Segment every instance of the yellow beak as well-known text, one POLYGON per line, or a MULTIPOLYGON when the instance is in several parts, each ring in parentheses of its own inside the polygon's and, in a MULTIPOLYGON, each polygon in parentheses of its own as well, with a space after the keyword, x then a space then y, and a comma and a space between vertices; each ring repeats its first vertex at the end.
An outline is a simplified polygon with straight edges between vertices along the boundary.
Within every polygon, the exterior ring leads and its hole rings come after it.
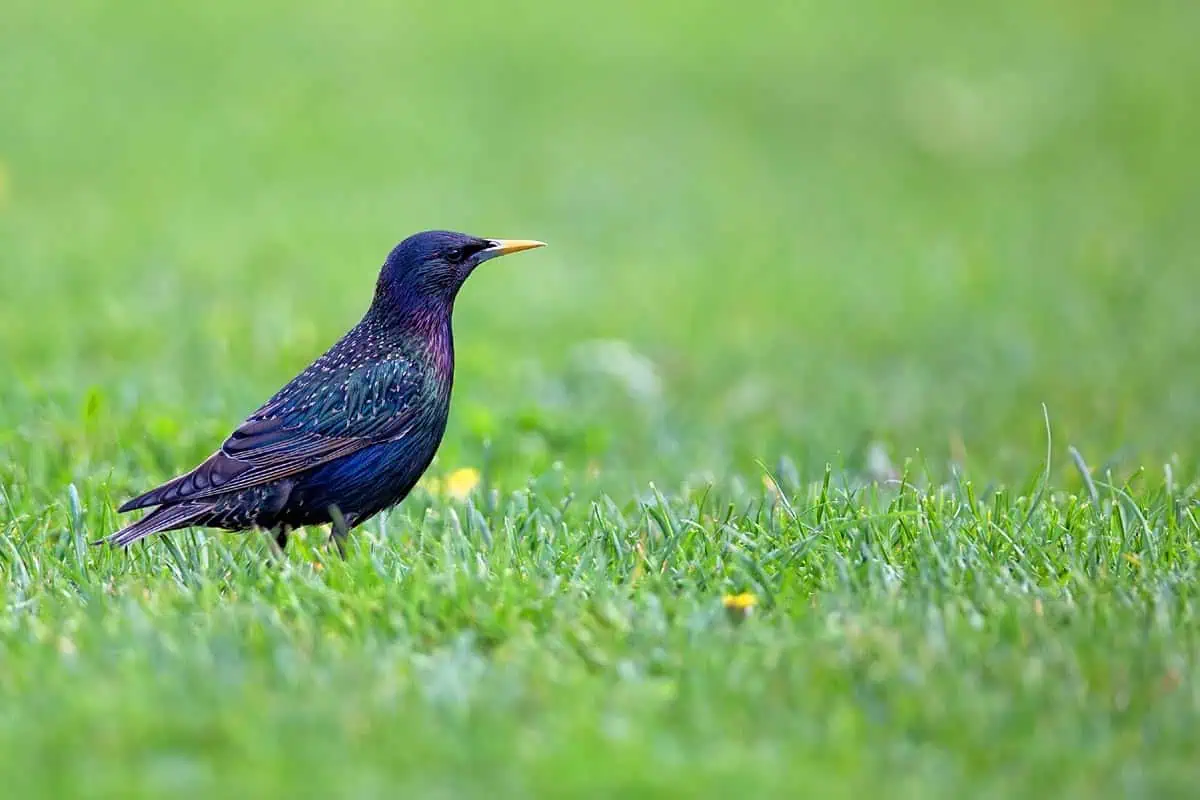
POLYGON ((509 240, 503 239, 492 239, 490 247, 482 252, 489 257, 501 256, 545 246, 544 242, 533 240, 513 239, 509 240))

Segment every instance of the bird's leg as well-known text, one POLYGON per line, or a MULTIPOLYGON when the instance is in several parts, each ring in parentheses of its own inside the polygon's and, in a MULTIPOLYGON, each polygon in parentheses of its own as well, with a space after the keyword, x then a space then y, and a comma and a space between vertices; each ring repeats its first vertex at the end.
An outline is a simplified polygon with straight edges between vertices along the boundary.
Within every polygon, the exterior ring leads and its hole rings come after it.
POLYGON ((279 515, 285 506, 294 484, 289 480, 284 480, 276 484, 266 495, 264 505, 258 512, 256 524, 271 534, 275 545, 278 549, 277 555, 282 558, 287 545, 292 526, 279 520, 279 515))
POLYGON ((284 554, 288 541, 291 527, 283 524, 279 524, 269 528, 259 528, 268 534, 270 544, 274 557, 280 560, 284 559, 284 554))
POLYGON ((330 505, 329 510, 331 521, 331 539, 337 550, 340 557, 345 558, 345 541, 348 537, 349 529, 346 520, 344 516, 336 505, 330 505))

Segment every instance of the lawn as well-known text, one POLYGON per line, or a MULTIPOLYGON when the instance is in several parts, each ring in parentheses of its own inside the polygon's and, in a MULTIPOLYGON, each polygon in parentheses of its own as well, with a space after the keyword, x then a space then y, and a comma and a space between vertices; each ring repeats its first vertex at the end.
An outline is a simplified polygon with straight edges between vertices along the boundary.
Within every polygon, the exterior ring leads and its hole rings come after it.
POLYGON ((1196 584, 1200 568, 1200 137, 1198 5, 1019 1, 1001 5, 749 3, 457 4, 226 2, 174 6, 14 0, 0 25, 0 771, 9 797, 388 797, 1189 796, 1200 779, 1200 640, 1196 584), (118 527, 117 504, 205 458, 237 422, 359 319, 389 247, 424 227, 548 241, 546 250, 489 263, 468 282, 455 308, 458 367, 450 429, 428 479, 398 508, 358 529, 343 561, 310 529, 280 563, 260 536, 189 530, 116 552, 88 544, 118 527))

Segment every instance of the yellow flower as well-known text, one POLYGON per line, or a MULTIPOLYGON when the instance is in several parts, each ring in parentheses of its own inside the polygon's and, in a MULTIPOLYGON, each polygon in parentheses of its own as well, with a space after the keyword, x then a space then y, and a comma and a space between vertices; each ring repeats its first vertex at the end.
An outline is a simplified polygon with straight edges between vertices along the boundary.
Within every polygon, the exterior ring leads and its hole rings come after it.
POLYGON ((757 604, 757 598, 754 594, 747 592, 734 595, 725 595, 722 600, 723 606, 732 618, 739 620, 750 615, 757 604))
POLYGON ((468 467, 456 470, 449 475, 445 482, 445 490, 448 495, 459 500, 464 500, 480 482, 480 472, 476 469, 468 467))
POLYGON ((421 480, 421 486, 430 494, 437 497, 444 496, 459 500, 465 499, 478 486, 481 476, 479 470, 471 467, 465 467, 452 471, 444 480, 437 477, 427 476, 421 480))

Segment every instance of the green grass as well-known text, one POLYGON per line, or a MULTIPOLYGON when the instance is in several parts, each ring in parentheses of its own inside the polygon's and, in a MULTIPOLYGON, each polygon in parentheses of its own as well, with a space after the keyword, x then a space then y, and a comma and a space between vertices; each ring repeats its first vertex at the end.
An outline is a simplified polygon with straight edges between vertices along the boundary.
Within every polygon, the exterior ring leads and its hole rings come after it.
POLYGON ((1187 796, 1199 777, 1196 575, 1200 566, 1200 294, 1197 10, 1191 5, 1021 1, 987 9, 932 4, 614 3, 589 9, 545 2, 413 8, 247 0, 165 9, 77 0, 55 7, 15 0, 0 27, 0 773, 11 796, 1079 796, 1187 796), (467 283, 456 312, 459 369, 451 424, 433 476, 476 467, 484 479, 466 499, 420 488, 402 507, 360 529, 343 563, 312 529, 279 564, 259 537, 185 531, 118 554, 86 543, 118 526, 117 503, 205 457, 236 422, 358 319, 388 247, 427 226, 549 241, 549 249, 490 264, 467 283), (759 601, 746 619, 726 612, 721 597, 746 591, 759 601))

